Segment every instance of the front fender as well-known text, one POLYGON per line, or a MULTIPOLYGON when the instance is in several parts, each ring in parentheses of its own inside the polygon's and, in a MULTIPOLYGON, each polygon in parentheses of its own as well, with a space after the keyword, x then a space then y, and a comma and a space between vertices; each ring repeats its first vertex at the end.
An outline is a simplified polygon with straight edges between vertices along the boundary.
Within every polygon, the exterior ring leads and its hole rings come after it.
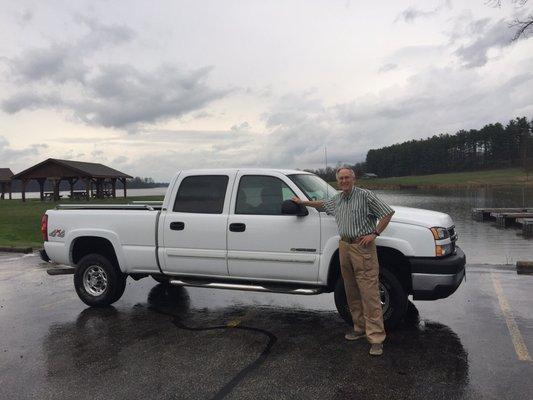
POLYGON ((327 285, 330 265, 332 259, 339 247, 340 236, 336 235, 329 238, 326 242, 324 246, 320 260, 320 265, 318 273, 318 285, 327 285))
MULTIPOLYGON (((338 250, 340 237, 338 234, 329 238, 326 243, 323 250, 320 262, 320 266, 318 274, 318 284, 327 286, 329 273, 329 269, 331 265, 331 261, 336 251, 338 250)), ((410 256, 414 254, 414 251, 410 243, 406 240, 388 236, 381 236, 376 239, 376 246, 384 248, 391 248, 396 250, 406 256, 410 256)))

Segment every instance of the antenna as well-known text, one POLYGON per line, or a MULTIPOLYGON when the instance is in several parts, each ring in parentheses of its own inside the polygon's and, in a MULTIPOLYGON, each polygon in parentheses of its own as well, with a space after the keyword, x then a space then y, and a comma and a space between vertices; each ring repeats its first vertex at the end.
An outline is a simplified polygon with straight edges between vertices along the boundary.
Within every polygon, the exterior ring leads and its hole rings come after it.
MULTIPOLYGON (((325 156, 325 176, 327 177, 328 170, 327 169, 327 147, 325 144, 324 148, 325 156)), ((327 181, 326 182, 326 200, 329 200, 329 185, 327 181)))

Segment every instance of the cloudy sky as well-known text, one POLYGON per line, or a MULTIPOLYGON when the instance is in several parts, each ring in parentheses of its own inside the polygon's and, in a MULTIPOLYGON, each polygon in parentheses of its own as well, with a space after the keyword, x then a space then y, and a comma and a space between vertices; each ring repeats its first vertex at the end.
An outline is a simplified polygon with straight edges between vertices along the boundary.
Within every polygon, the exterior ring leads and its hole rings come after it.
POLYGON ((324 149, 327 145, 328 163, 363 161, 368 149, 461 129, 478 128, 489 122, 505 121, 518 116, 533 118, 533 38, 510 43, 515 30, 509 27, 510 20, 532 13, 531 1, 521 8, 509 0, 496 8, 488 0, 444 0, 359 2, 346 0, 134 1, 0 1, 0 167, 9 167, 16 173, 49 157, 104 163, 129 174, 168 181, 176 170, 185 168, 257 166, 264 167, 316 168, 324 166, 324 149))

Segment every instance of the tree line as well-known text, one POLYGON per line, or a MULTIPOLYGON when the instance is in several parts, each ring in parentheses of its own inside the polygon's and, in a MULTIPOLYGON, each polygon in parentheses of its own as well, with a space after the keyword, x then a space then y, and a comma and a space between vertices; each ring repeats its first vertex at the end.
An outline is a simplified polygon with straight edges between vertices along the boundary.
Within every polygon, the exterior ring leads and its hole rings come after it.
MULTIPOLYGON (((366 161, 350 165, 360 177, 364 173, 374 173, 381 177, 432 174, 450 172, 456 172, 514 167, 523 167, 529 170, 533 170, 533 120, 529 121, 524 116, 510 121, 505 127, 500 123, 489 124, 480 129, 461 130, 453 134, 440 134, 426 139, 412 140, 368 151, 366 161)), ((339 164, 335 167, 330 167, 314 170, 306 170, 316 174, 328 181, 335 181, 335 173, 339 164)))
POLYGON ((528 159, 533 157, 533 146, 532 133, 533 121, 529 121, 524 117, 513 119, 505 126, 500 123, 489 124, 480 129, 461 130, 454 134, 441 134, 425 139, 413 140, 377 149, 368 150, 364 170, 378 174, 381 177, 430 174, 448 172, 455 172, 523 166, 525 167, 528 159))

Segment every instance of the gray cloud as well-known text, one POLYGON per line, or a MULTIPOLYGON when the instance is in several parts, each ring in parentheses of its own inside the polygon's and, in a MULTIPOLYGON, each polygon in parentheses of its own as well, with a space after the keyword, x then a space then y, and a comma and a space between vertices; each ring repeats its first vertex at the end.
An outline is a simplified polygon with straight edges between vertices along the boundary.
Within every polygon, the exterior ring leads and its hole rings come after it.
POLYGON ((247 121, 241 122, 243 123, 233 125, 230 129, 233 131, 245 131, 250 130, 251 126, 250 125, 247 121))
POLYGON ((30 164, 34 163, 35 157, 40 155, 45 150, 48 148, 48 144, 35 144, 22 148, 13 148, 8 140, 4 136, 0 135, 0 158, 2 165, 2 167, 11 169, 14 173, 20 172, 30 164))
POLYGON ((22 26, 26 25, 33 20, 34 14, 32 10, 28 9, 26 9, 20 14, 19 18, 19 22, 22 26))
POLYGON ((378 71, 379 73, 383 73, 388 72, 394 70, 398 68, 398 65, 395 63, 390 62, 392 63, 387 63, 381 66, 378 71))
POLYGON ((394 22, 397 22, 402 20, 407 23, 411 23, 418 19, 425 18, 429 18, 438 15, 444 8, 451 9, 452 5, 450 0, 445 0, 440 5, 433 9, 428 11, 422 10, 416 7, 411 6, 406 9, 399 14, 396 18, 394 22))
POLYGON ((128 157, 122 156, 118 156, 112 160, 113 164, 123 164, 129 161, 128 157))
POLYGON ((65 104, 67 108, 71 109, 76 117, 88 124, 133 130, 140 125, 151 124, 172 118, 177 118, 191 111, 201 109, 210 102, 226 95, 227 91, 210 89, 205 82, 211 68, 203 68, 187 72, 182 71, 173 66, 163 66, 154 71, 142 72, 130 66, 109 65, 101 68, 95 77, 88 80, 84 86, 89 95, 79 101, 70 101, 65 104))
POLYGON ((89 32, 79 40, 77 47, 82 51, 93 50, 97 50, 112 46, 116 46, 131 41, 136 35, 132 29, 126 26, 117 24, 109 25, 104 24, 93 18, 78 14, 75 18, 80 24, 85 25, 89 32))
POLYGON ((488 61, 488 52, 492 49, 500 49, 510 45, 515 32, 510 29, 507 23, 504 19, 491 23, 486 19, 472 21, 467 32, 475 38, 467 45, 460 46, 454 53, 462 62, 467 68, 479 67, 485 65, 488 61))
POLYGON ((67 81, 83 82, 91 70, 84 60, 96 51, 107 47, 120 45, 130 41, 136 36, 130 28, 119 25, 105 25, 93 19, 83 16, 76 16, 77 21, 88 28, 88 33, 72 43, 53 43, 44 48, 36 48, 25 51, 18 57, 8 60, 8 64, 14 77, 20 83, 24 83, 44 80, 55 83, 63 83, 67 81))
POLYGON ((4 112, 12 114, 26 109, 30 110, 50 108, 68 111, 74 118, 87 124, 128 130, 135 133, 141 126, 179 117, 191 111, 200 110, 212 101, 225 96, 229 91, 211 89, 206 82, 211 69, 207 67, 186 71, 171 65, 162 65, 151 71, 142 71, 130 65, 109 63, 98 65, 91 64, 89 60, 94 53, 107 46, 114 46, 129 42, 135 35, 129 28, 116 25, 108 26, 79 15, 76 19, 87 28, 90 32, 72 44, 55 43, 46 48, 33 49, 7 61, 11 71, 11 79, 14 89, 11 94, 2 98, 1 107, 4 112))
POLYGON ((8 65, 11 69, 11 73, 17 83, 22 84, 43 80, 58 83, 63 83, 69 80, 79 81, 84 79, 89 70, 87 66, 82 62, 83 58, 75 51, 64 44, 53 44, 47 48, 37 49, 33 49, 25 52, 20 56, 8 61, 8 65))

